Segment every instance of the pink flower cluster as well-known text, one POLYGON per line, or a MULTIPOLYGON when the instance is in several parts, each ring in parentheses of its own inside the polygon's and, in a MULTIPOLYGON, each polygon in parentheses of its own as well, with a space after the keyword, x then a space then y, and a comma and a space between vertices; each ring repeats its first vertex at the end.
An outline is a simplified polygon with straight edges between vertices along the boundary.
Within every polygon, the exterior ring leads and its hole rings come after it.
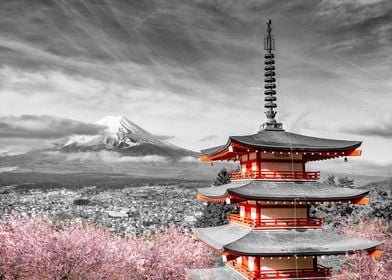
POLYGON ((345 263, 343 265, 341 273, 333 278, 335 280, 392 280, 392 238, 390 228, 385 223, 374 221, 364 221, 357 225, 351 226, 343 223, 342 228, 343 233, 349 236, 384 242, 381 247, 383 251, 382 257, 378 258, 371 257, 365 252, 359 252, 350 256, 346 257, 345 263))
POLYGON ((46 219, 18 218, 14 217, 0 223, 0 279, 56 279, 60 280, 77 279, 184 279, 185 268, 198 268, 211 266, 214 262, 214 257, 203 244, 192 239, 190 235, 185 233, 179 228, 162 229, 162 231, 150 237, 119 237, 100 227, 76 223, 64 225, 57 225, 46 219))

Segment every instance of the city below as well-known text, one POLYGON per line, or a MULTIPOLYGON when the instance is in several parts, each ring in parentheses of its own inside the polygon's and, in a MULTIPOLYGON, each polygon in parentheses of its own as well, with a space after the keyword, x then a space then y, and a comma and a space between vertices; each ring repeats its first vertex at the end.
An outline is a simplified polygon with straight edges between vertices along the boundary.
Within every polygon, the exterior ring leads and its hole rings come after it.
POLYGON ((178 225, 188 228, 194 224, 197 217, 201 214, 202 202, 196 200, 196 188, 200 184, 190 183, 182 183, 174 185, 163 185, 113 188, 109 187, 105 188, 93 186, 86 186, 79 189, 59 188, 23 188, 16 186, 6 186, 0 187, 0 220, 10 215, 20 215, 40 218, 44 217, 56 221, 80 221, 85 223, 101 225, 118 234, 151 234, 158 228, 163 226, 178 225))

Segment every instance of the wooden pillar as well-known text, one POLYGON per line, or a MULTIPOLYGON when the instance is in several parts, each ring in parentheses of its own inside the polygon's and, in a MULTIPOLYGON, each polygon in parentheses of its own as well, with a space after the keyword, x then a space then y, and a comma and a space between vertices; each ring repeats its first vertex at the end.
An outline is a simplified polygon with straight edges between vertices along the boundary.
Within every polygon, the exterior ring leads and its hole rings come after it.
POLYGON ((254 268, 255 273, 256 271, 256 277, 259 277, 260 269, 260 257, 255 257, 254 268))
POLYGON ((256 204, 256 226, 260 226, 261 212, 261 210, 260 201, 257 201, 256 204))
POLYGON ((252 205, 248 203, 247 202, 245 209, 245 216, 247 219, 251 219, 251 211, 252 205))
POLYGON ((256 152, 257 169, 257 178, 261 178, 261 152, 262 151, 258 150, 256 152))

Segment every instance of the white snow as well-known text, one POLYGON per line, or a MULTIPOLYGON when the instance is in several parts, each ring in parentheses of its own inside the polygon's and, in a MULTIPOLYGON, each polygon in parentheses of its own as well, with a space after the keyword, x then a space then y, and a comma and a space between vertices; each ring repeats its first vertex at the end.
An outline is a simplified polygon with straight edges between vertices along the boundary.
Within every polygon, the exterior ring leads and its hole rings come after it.
POLYGON ((167 142, 162 140, 143 129, 123 116, 118 115, 116 116, 107 116, 94 123, 96 124, 107 127, 102 134, 96 135, 75 135, 69 138, 69 139, 63 147, 66 147, 72 145, 88 147, 104 145, 109 148, 123 144, 123 146, 129 147, 142 144, 143 143, 149 143, 155 145, 169 147, 173 149, 180 149, 180 148, 167 142))

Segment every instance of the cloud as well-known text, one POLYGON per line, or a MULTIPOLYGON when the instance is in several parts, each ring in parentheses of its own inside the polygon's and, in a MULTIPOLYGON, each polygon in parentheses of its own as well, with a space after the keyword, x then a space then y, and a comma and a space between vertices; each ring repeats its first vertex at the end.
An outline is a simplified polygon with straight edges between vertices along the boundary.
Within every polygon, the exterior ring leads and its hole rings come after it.
POLYGON ((144 156, 137 156, 133 157, 129 156, 123 156, 118 159, 118 162, 142 162, 159 163, 163 163, 168 162, 168 159, 165 157, 157 155, 148 155, 144 156))
MULTIPOLYGON (((255 0, 243 1, 177 1, 37 1, 23 0, 18 1, 0 1, 0 113, 7 115, 32 114, 55 115, 80 120, 93 121, 112 114, 126 115, 146 129, 161 135, 175 135, 174 144, 192 149, 204 148, 206 141, 218 141, 221 136, 245 134, 256 129, 264 122, 262 90, 256 91, 251 88, 263 88, 263 38, 265 31, 265 19, 272 18, 276 44, 278 122, 283 120, 282 116, 290 112, 293 120, 288 122, 298 131, 304 130, 316 136, 321 132, 314 129, 327 123, 332 127, 340 126, 342 120, 363 122, 372 118, 377 110, 387 111, 392 101, 390 77, 392 57, 390 53, 392 26, 389 19, 392 9, 392 2, 388 0, 262 1, 255 0), (215 139, 201 140, 201 131, 205 135, 222 135, 215 139), (295 118, 310 110, 311 114, 297 123, 295 118)), ((12 138, 5 151, 19 151, 15 147, 16 138, 12 138)), ((377 153, 369 151, 368 155, 379 158, 377 153)), ((336 129, 328 136, 337 138, 336 129)), ((391 151, 386 151, 382 156, 391 157, 391 151)), ((24 145, 24 150, 30 148, 26 138, 24 145)))
POLYGON ((216 135, 209 135, 207 136, 206 136, 198 140, 199 142, 203 142, 210 141, 217 139, 219 137, 216 135))
POLYGON ((114 163, 121 163, 132 162, 139 163, 137 162, 148 163, 165 163, 169 161, 168 158, 161 156, 157 155, 135 156, 124 156, 119 153, 111 151, 101 151, 97 152, 93 151, 83 152, 65 153, 57 151, 46 151, 45 153, 49 155, 56 156, 64 157, 65 160, 70 162, 75 161, 86 162, 84 163, 91 162, 114 163))
POLYGON ((154 137, 160 140, 164 140, 162 141, 169 140, 175 138, 175 136, 173 135, 153 135, 154 137))
POLYGON ((65 118, 59 118, 51 116, 25 115, 20 116, 10 116, 0 117, 0 138, 7 138, 50 139, 60 138, 77 134, 94 135, 99 133, 105 129, 105 127, 100 125, 92 124, 65 118))
POLYGON ((359 126, 350 127, 342 129, 341 130, 342 132, 346 131, 346 132, 360 135, 373 136, 381 137, 386 138, 392 138, 392 114, 389 113, 384 115, 384 117, 378 120, 373 120, 375 121, 365 123, 359 126))
POLYGON ((189 163, 200 163, 200 160, 197 158, 191 156, 187 156, 182 158, 178 161, 180 162, 189 163))
POLYGON ((20 169, 16 166, 11 166, 7 167, 0 167, 0 173, 8 172, 12 172, 17 170, 20 169))

